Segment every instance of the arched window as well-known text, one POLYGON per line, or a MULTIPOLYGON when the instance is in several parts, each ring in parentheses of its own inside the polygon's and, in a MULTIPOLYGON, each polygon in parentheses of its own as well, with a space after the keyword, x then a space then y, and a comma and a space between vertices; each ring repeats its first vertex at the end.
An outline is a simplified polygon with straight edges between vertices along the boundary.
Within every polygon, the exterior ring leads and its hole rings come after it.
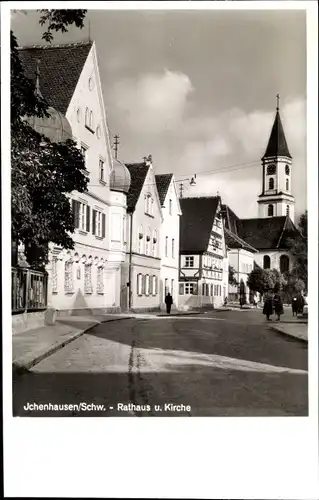
POLYGON ((268 216, 273 216, 274 214, 274 207, 271 203, 269 206, 268 204, 268 216))
POLYGON ((267 255, 265 255, 263 259, 263 268, 266 269, 270 269, 271 261, 269 256, 267 255))
POLYGON ((286 215, 289 216, 290 214, 290 207, 288 204, 286 207, 286 215))
POLYGON ((274 189, 274 180, 275 179, 271 178, 269 180, 269 189, 272 190, 274 189))
POLYGON ((289 270, 289 257, 286 255, 282 255, 280 258, 280 271, 281 273, 288 272, 289 270))
POLYGON ((140 225, 138 237, 138 253, 143 253, 143 240, 144 236, 143 225, 140 225))
POLYGON ((289 188, 289 179, 286 179, 286 189, 288 192, 289 188))
POLYGON ((86 108, 85 113, 85 125, 88 126, 89 126, 89 110, 90 109, 86 108))
POLYGON ((153 232, 152 252, 152 255, 155 256, 156 256, 157 240, 157 232, 155 229, 153 232))
POLYGON ((146 241, 146 255, 150 255, 151 236, 151 231, 149 227, 147 228, 146 241))

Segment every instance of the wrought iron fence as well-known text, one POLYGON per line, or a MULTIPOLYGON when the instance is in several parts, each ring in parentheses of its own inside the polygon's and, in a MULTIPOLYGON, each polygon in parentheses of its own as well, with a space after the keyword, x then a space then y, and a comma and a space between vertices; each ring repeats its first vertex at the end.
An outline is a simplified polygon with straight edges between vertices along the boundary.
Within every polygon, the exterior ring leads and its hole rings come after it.
POLYGON ((19 268, 13 267, 11 275, 12 277, 12 312, 16 313, 24 311, 32 311, 45 309, 47 305, 47 273, 26 268, 19 268))

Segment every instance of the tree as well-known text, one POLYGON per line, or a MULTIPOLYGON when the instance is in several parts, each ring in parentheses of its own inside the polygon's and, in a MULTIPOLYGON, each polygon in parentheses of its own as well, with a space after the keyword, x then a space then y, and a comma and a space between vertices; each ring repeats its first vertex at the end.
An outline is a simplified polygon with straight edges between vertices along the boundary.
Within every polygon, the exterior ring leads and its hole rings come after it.
POLYGON ((82 9, 54 10, 40 9, 41 15, 40 22, 41 27, 47 23, 48 23, 47 31, 43 33, 42 38, 51 44, 53 37, 52 31, 60 31, 64 33, 68 31, 67 27, 71 25, 75 24, 75 26, 81 29, 84 27, 84 23, 83 23, 87 10, 82 9))
POLYGON ((238 283, 235 277, 235 271, 233 267, 231 266, 229 266, 228 271, 228 281, 230 285, 237 286, 238 284, 238 283))
POLYGON ((301 215, 298 224, 299 236, 287 240, 288 247, 291 253, 294 257, 294 264, 291 273, 291 277, 293 277, 297 280, 299 279, 303 281, 307 289, 308 271, 308 230, 307 211, 301 215))
POLYGON ((261 296, 268 290, 273 289, 275 283, 275 279, 273 275, 270 270, 265 270, 261 268, 257 268, 252 270, 247 279, 247 285, 251 290, 255 292, 259 292, 261 296))
MULTIPOLYGON (((85 168, 83 156, 72 140, 62 143, 51 143, 49 139, 37 133, 24 119, 27 116, 48 117, 48 104, 42 96, 35 93, 33 83, 25 76, 19 56, 17 39, 11 31, 11 179, 12 213, 12 242, 23 243, 28 264, 42 268, 48 258, 48 244, 52 242, 65 248, 73 249, 74 243, 70 235, 75 231, 74 221, 68 194, 75 190, 81 192, 86 191, 88 180, 84 172, 85 168)), ((48 31, 67 31, 66 27, 73 23, 81 28, 85 11, 56 11, 44 11, 40 23, 49 22, 48 31)))
POLYGON ((241 306, 245 304, 246 304, 246 287, 244 282, 242 278, 240 281, 239 288, 239 301, 241 306))

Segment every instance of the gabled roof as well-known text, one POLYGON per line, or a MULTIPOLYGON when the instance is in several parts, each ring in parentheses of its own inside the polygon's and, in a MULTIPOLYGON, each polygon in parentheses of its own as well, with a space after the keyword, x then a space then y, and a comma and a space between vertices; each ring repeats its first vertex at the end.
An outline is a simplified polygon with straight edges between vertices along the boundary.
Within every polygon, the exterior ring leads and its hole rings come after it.
POLYGON ((155 175, 155 179, 158 193, 161 206, 165 205, 164 204, 167 192, 173 176, 173 174, 158 174, 160 175, 155 175))
POLYGON ((226 228, 225 229, 225 239, 226 245, 230 248, 236 248, 241 249, 239 248, 246 250, 250 252, 256 253, 259 251, 253 247, 243 240, 238 236, 230 231, 226 228))
POLYGON ((223 204, 222 206, 221 204, 221 211, 224 221, 225 228, 226 228, 236 235, 237 233, 236 221, 239 220, 238 216, 232 211, 228 205, 223 204))
POLYGON ((287 239, 299 235, 298 231, 288 216, 280 216, 276 217, 245 219, 240 219, 236 221, 237 231, 237 235, 258 250, 288 248, 287 239))
POLYGON ((265 152, 264 157, 272 157, 283 156, 291 158, 291 156, 287 144, 279 112, 278 108, 277 110, 273 126, 271 132, 268 144, 265 152))
POLYGON ((180 252, 191 252, 198 253, 205 252, 207 249, 217 208, 220 201, 220 197, 200 197, 196 198, 181 198, 180 203, 182 212, 182 216, 180 222, 180 252))
POLYGON ((24 47, 19 48, 19 56, 23 66, 26 75, 35 85, 37 62, 39 59, 40 83, 40 90, 43 96, 50 105, 65 115, 87 58, 93 44, 91 41, 61 45, 51 45, 24 47))
POLYGON ((135 209, 135 208, 143 187, 150 166, 144 162, 142 163, 126 164, 131 176, 131 183, 129 191, 127 195, 127 210, 132 213, 135 209))

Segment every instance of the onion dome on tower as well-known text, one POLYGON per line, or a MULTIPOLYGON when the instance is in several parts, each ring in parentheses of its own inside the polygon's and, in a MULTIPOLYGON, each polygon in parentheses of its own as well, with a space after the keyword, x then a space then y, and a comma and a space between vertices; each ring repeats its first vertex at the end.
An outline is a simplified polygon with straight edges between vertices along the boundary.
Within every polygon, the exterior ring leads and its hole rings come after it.
MULTIPOLYGON (((23 119, 38 133, 47 137, 50 141, 55 143, 64 142, 69 139, 72 139, 72 131, 71 126, 65 115, 51 106, 47 108, 48 117, 28 116, 23 119)), ((39 74, 40 76, 39 67, 39 61, 37 62, 36 79, 36 85, 35 94, 42 97, 40 89, 39 74)))
POLYGON ((117 159, 113 159, 113 168, 110 175, 110 187, 111 191, 124 192, 126 195, 129 191, 131 182, 131 178, 130 173, 127 167, 122 162, 117 159))

